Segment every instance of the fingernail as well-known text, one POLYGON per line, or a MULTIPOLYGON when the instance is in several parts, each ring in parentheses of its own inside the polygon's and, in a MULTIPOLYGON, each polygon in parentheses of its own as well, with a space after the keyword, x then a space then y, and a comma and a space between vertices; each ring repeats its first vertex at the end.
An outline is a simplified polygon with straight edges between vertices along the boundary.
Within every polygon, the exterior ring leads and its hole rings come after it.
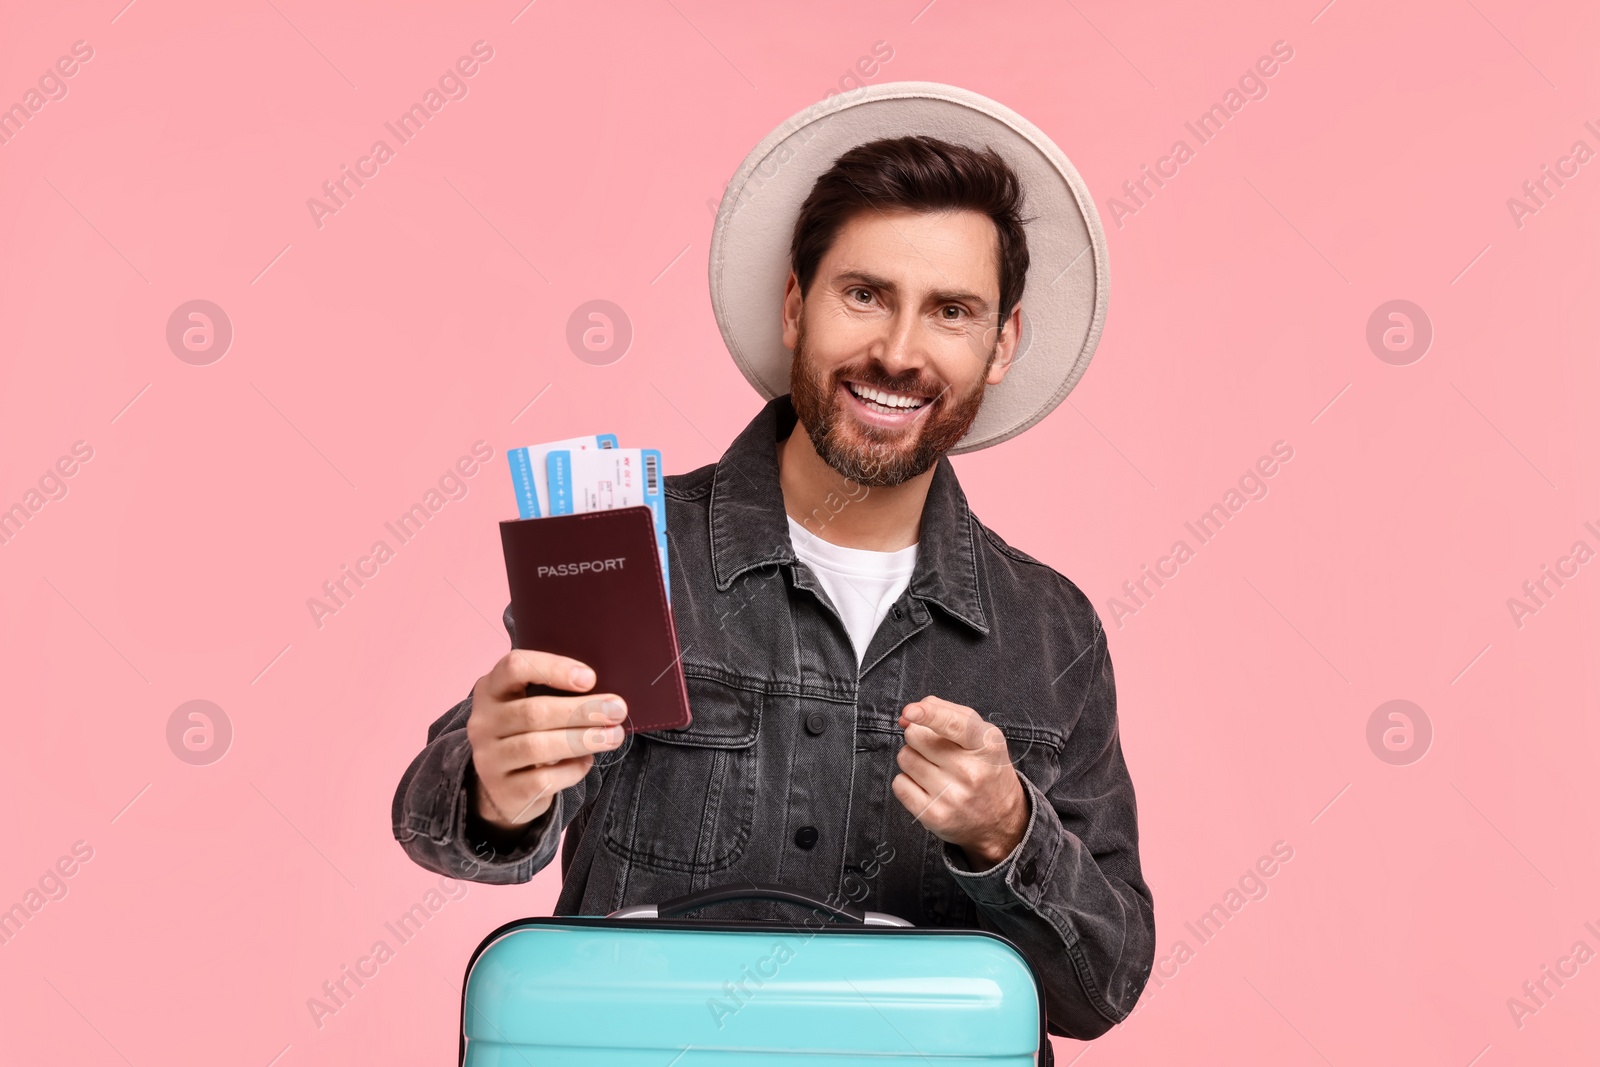
POLYGON ((596 723, 618 722, 626 716, 626 707, 614 699, 586 701, 581 707, 589 721, 596 723))
POLYGON ((594 745, 614 743, 622 737, 622 729, 619 725, 610 727, 590 729, 586 734, 586 739, 589 744, 594 745))
POLYGON ((595 675, 592 669, 581 666, 572 668, 570 675, 572 684, 581 688, 587 688, 595 683, 595 675))

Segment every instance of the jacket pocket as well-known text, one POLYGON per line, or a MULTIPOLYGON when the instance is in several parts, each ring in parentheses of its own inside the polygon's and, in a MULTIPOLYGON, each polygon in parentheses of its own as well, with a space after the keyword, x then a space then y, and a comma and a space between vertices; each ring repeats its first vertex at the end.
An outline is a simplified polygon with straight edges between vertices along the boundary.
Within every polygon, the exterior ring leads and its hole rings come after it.
POLYGON ((732 865, 744 851, 753 827, 758 773, 756 744, 763 702, 762 693, 685 669, 692 721, 683 729, 632 735, 631 753, 608 772, 617 779, 601 830, 606 848, 621 858, 656 870, 695 873, 716 871, 732 865))
POLYGON ((1008 719, 994 721, 1006 736, 1007 748, 1012 765, 1044 791, 1052 788, 1061 775, 1061 759, 1067 736, 1056 726, 1008 719))

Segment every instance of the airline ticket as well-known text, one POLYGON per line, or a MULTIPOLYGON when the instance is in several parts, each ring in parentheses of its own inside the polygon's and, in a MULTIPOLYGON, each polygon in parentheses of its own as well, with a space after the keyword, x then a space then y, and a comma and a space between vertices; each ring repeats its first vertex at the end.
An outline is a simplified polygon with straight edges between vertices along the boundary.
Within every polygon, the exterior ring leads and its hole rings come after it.
POLYGON ((552 514, 547 479, 547 455, 554 450, 580 451, 617 448, 616 434, 598 434, 573 438, 509 450, 507 454, 510 466, 520 518, 537 518, 552 514))

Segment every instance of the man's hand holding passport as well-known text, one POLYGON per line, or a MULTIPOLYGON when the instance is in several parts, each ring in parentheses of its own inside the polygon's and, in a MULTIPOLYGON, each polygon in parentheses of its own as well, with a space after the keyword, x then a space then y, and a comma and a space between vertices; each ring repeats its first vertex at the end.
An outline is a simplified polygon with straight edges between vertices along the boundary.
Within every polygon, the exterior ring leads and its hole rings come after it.
POLYGON ((627 733, 682 728, 691 720, 669 600, 665 511, 659 451, 619 447, 615 435, 604 434, 520 448, 508 453, 521 518, 500 523, 514 625, 514 647, 475 687, 467 730, 477 782, 474 804, 479 818, 502 832, 514 833, 547 812, 557 793, 581 780, 593 765, 594 753, 618 748, 627 733))

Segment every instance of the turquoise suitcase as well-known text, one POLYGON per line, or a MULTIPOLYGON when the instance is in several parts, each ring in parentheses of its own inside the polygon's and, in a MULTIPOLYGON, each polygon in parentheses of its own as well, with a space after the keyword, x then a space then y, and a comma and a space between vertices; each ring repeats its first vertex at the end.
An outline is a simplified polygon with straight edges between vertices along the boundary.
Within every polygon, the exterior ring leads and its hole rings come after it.
POLYGON ((817 900, 787 886, 757 883, 716 887, 656 905, 635 905, 607 915, 527 918, 504 925, 487 936, 469 959, 463 993, 460 1056, 461 1067, 744 1067, 883 1067, 896 1062, 932 1063, 944 1067, 1050 1064, 1041 989, 1030 962, 1007 938, 982 930, 913 927, 897 917, 817 900), (785 901, 811 913, 795 920, 720 920, 683 917, 706 905, 746 899, 785 901))

